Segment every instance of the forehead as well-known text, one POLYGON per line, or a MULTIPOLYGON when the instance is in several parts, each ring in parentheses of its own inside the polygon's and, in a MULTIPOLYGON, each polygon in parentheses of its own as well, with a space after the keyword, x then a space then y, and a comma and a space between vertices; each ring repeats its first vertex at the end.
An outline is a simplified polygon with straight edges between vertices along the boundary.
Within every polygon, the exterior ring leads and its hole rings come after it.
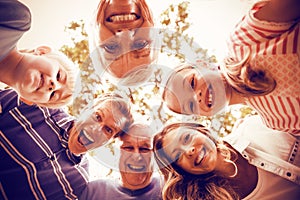
POLYGON ((177 72, 172 75, 167 83, 163 96, 164 99, 169 109, 176 112, 181 113, 182 109, 182 102, 191 97, 189 96, 194 94, 193 89, 187 86, 187 81, 189 81, 184 79, 190 74, 194 73, 194 70, 190 68, 186 68, 177 72))
POLYGON ((167 83, 166 88, 174 93, 176 93, 177 92, 179 88, 183 88, 187 80, 186 79, 188 76, 197 72, 195 69, 191 68, 185 68, 175 72, 174 72, 170 78, 167 83))
POLYGON ((181 136, 183 132, 178 130, 177 128, 172 130, 171 130, 164 136, 163 141, 163 148, 165 152, 169 155, 170 155, 173 150, 177 148, 179 144, 180 136, 181 136))
POLYGON ((150 145, 152 144, 152 132, 150 127, 142 127, 144 126, 139 127, 135 126, 135 127, 130 128, 128 132, 121 137, 120 140, 124 142, 133 142, 146 143, 150 145))
POLYGON ((94 111, 97 111, 101 113, 105 116, 102 116, 106 122, 106 123, 110 123, 112 125, 121 129, 125 124, 127 120, 127 116, 120 110, 118 103, 119 103, 118 101, 114 101, 110 99, 106 99, 106 100, 98 102, 96 107, 95 105, 95 107, 94 111))
POLYGON ((169 109, 173 111, 178 112, 180 113, 181 109, 181 105, 177 96, 172 90, 169 90, 169 88, 167 88, 164 93, 164 98, 165 102, 169 109))

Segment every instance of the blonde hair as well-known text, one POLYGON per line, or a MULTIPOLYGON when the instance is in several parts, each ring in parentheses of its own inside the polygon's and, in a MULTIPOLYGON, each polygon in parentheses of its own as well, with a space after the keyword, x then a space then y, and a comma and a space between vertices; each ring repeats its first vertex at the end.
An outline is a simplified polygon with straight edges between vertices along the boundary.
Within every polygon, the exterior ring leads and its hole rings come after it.
POLYGON ((65 98, 62 98, 57 101, 53 102, 41 103, 36 103, 37 105, 52 108, 58 108, 64 106, 70 102, 71 102, 72 98, 73 98, 73 94, 75 87, 75 83, 77 72, 77 70, 74 63, 64 54, 61 52, 52 50, 52 51, 43 55, 44 56, 48 58, 56 61, 63 67, 67 74, 66 89, 66 94, 65 98))
POLYGON ((239 62, 235 62, 231 57, 224 60, 226 66, 222 67, 223 75, 231 87, 239 93, 245 96, 259 96, 266 95, 273 91, 276 86, 276 82, 268 71, 257 67, 255 68, 250 65, 250 53, 244 57, 244 59, 239 62))
POLYGON ((222 141, 215 138, 210 134, 209 130, 200 124, 194 123, 175 123, 164 127, 163 130, 156 134, 154 137, 153 143, 154 157, 159 167, 160 172, 164 175, 165 182, 164 186, 162 190, 162 195, 164 200, 171 199, 186 200, 200 200, 198 199, 209 200, 219 199, 222 200, 232 200, 239 199, 238 194, 234 190, 227 178, 229 177, 217 175, 214 171, 207 174, 199 175, 191 174, 185 171, 173 161, 171 159, 164 150, 164 137, 172 130, 177 129, 181 127, 186 127, 190 129, 197 130, 211 139, 216 145, 219 152, 225 157, 225 161, 233 163, 236 168, 236 164, 232 161, 231 162, 232 157, 236 157, 236 154, 226 146, 222 141))

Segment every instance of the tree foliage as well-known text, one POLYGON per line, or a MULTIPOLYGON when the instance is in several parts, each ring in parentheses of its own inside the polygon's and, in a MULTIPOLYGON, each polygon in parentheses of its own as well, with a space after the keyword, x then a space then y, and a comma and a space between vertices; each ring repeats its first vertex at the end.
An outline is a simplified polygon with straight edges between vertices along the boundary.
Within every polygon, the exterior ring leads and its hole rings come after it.
MULTIPOLYGON (((106 92, 114 92, 118 90, 127 96, 133 106, 133 109, 137 116, 148 120, 152 120, 162 125, 168 122, 185 119, 199 122, 209 126, 219 135, 223 136, 230 133, 235 122, 238 118, 242 118, 249 114, 256 114, 253 110, 247 107, 241 106, 237 108, 233 107, 221 114, 211 117, 197 117, 193 116, 187 117, 169 112, 165 111, 160 98, 163 73, 160 69, 156 69, 151 80, 153 84, 146 87, 148 87, 145 91, 145 86, 133 88, 119 88, 111 83, 110 81, 101 77, 96 73, 89 56, 88 39, 88 35, 85 30, 83 21, 72 22, 64 29, 70 36, 72 45, 64 45, 60 50, 64 53, 76 63, 80 70, 79 79, 80 87, 77 87, 77 95, 73 101, 73 105, 69 107, 70 113, 75 116, 79 115, 84 106, 98 96, 106 92), (159 103, 153 105, 153 101, 158 101, 159 103)), ((203 60, 209 63, 216 63, 216 57, 212 55, 207 55, 207 49, 203 49, 197 44, 202 42, 200 41, 195 42, 194 38, 189 36, 186 32, 192 24, 189 21, 189 1, 184 1, 176 5, 172 4, 160 15, 160 22, 163 27, 163 38, 161 46, 161 53, 174 58, 181 62, 188 62, 192 59, 198 59, 203 60), (192 58, 188 57, 190 53, 194 55, 192 58), (188 45, 189 52, 186 51, 188 45)))

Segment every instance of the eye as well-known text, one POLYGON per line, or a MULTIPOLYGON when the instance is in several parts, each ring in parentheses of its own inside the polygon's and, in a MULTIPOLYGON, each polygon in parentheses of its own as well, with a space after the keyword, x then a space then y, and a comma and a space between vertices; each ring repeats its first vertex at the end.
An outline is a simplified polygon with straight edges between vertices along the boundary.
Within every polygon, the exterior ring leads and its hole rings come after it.
POLYGON ((193 90, 195 87, 195 79, 194 75, 193 75, 190 81, 190 85, 193 90))
POLYGON ((95 113, 95 118, 97 122, 102 122, 102 118, 101 115, 100 115, 97 113, 95 113))
POLYGON ((104 48, 105 51, 111 54, 118 54, 120 51, 120 45, 117 43, 108 43, 110 44, 105 44, 100 47, 104 48))
POLYGON ((134 148, 131 146, 122 146, 121 148, 126 151, 132 151, 134 148))
POLYGON ((149 148, 141 147, 140 149, 139 147, 139 152, 143 153, 147 153, 151 151, 151 149, 149 148))
POLYGON ((146 40, 138 40, 134 41, 134 42, 132 46, 132 50, 139 50, 145 48, 147 45, 148 47, 149 42, 146 40))
POLYGON ((188 133, 184 136, 183 141, 184 142, 182 143, 187 144, 190 138, 190 134, 188 133))
POLYGON ((112 133, 113 135, 113 130, 109 127, 108 126, 104 126, 104 130, 111 135, 112 133))
POLYGON ((54 97, 54 96, 56 92, 57 91, 53 91, 50 95, 49 101, 50 100, 54 97))
POLYGON ((56 78, 58 82, 61 78, 61 71, 59 70, 56 77, 56 78))
POLYGON ((189 107, 192 114, 194 111, 194 102, 192 100, 190 103, 189 101, 189 107))

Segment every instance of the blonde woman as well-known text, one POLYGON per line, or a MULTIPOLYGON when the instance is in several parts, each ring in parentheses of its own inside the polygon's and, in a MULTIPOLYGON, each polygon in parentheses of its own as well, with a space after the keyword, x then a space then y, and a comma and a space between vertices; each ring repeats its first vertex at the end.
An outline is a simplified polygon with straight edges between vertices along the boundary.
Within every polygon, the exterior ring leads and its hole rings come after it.
POLYGON ((270 128, 290 133, 295 135, 299 135, 300 127, 299 119, 300 115, 300 64, 299 60, 300 52, 300 22, 300 3, 296 0, 283 1, 277 0, 261 1, 253 5, 252 9, 248 12, 236 26, 232 33, 228 44, 229 48, 229 55, 221 65, 219 71, 214 71, 192 64, 186 64, 176 68, 174 72, 167 81, 166 88, 163 96, 164 100, 169 108, 177 113, 210 116, 215 114, 223 109, 226 105, 243 104, 247 104, 257 111, 266 125, 270 128))

